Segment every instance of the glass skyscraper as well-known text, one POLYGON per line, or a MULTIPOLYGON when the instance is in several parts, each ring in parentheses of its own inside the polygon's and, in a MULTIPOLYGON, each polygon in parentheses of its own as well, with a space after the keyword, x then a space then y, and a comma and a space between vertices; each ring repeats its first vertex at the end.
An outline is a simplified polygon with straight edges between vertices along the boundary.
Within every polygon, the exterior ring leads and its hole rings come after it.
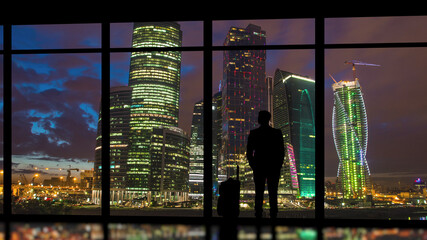
MULTIPOLYGON (((110 198, 113 204, 125 198, 126 192, 126 184, 127 162, 128 154, 129 132, 130 109, 132 88, 125 86, 120 86, 118 87, 111 87, 110 92, 110 154, 109 158, 110 162, 110 198)), ((98 132, 96 142, 95 154, 94 175, 93 198, 95 203, 100 203, 102 184, 101 185, 102 165, 102 159, 101 155, 102 149, 102 136, 101 132, 102 128, 101 122, 102 118, 102 113, 100 111, 98 123, 98 132)))
POLYGON ((363 200, 369 191, 370 173, 366 157, 368 134, 367 116, 363 96, 359 82, 356 78, 354 81, 343 81, 337 82, 332 85, 334 95, 333 118, 332 122, 333 126, 333 133, 335 145, 339 159, 338 178, 338 182, 344 199, 363 200))
POLYGON ((199 198, 203 196, 203 192, 204 158, 204 150, 203 141, 204 137, 203 128, 203 101, 199 101, 194 105, 191 129, 190 144, 190 166, 189 171, 190 197, 199 198))
POLYGON ((178 127, 168 126, 161 126, 153 128, 150 141, 150 152, 151 165, 150 176, 150 193, 148 196, 148 202, 154 202, 161 204, 165 202, 186 201, 188 200, 189 187, 189 165, 190 143, 190 139, 184 131, 178 127))
MULTIPOLYGON (((150 190, 151 158, 150 153, 151 135, 154 128, 162 126, 178 127, 180 84, 181 52, 177 51, 160 51, 133 52, 131 56, 129 78, 129 86, 133 89, 132 93, 130 111, 130 119, 129 150, 127 178, 127 189, 143 197, 147 195, 150 190)), ((132 48, 157 47, 181 47, 182 35, 179 24, 172 22, 167 22, 153 23, 146 22, 134 24, 132 39, 132 48)))
POLYGON ((272 99, 273 105, 273 123, 275 128, 281 129, 287 151, 285 164, 282 169, 282 181, 279 187, 279 192, 287 193, 289 192, 294 193, 295 190, 299 191, 299 197, 311 198, 315 196, 315 81, 307 77, 277 69, 274 76, 272 93, 274 98, 272 99), (298 179, 294 178, 297 173, 298 179))
MULTIPOLYGON (((268 106, 267 93, 267 86, 265 70, 266 50, 232 50, 224 51, 223 68, 222 101, 222 147, 219 162, 220 174, 224 174, 228 177, 236 177, 236 166, 239 164, 241 185, 243 193, 254 193, 253 178, 252 171, 247 162, 245 152, 246 152, 247 138, 250 131, 258 126, 257 119, 259 110, 267 110, 268 106)), ((224 44, 226 46, 240 46, 265 45, 266 41, 265 32, 258 26, 250 24, 245 28, 231 27, 226 37, 224 44)))

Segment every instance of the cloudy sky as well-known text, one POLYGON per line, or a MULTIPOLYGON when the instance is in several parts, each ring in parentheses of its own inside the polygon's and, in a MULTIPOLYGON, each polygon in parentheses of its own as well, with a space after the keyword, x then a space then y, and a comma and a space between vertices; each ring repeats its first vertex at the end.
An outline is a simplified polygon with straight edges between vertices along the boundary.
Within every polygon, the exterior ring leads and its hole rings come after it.
MULTIPOLYGON (((101 80, 101 55, 96 53, 86 54, 13 55, 13 84, 13 117, 13 165, 15 173, 34 173, 34 167, 43 168, 50 167, 45 172, 66 175, 59 168, 77 167, 90 170, 93 166, 94 152, 99 106, 101 80)), ((360 48, 344 49, 326 49, 325 54, 325 78, 317 81, 325 86, 325 98, 323 103, 325 111, 325 177, 333 177, 337 173, 338 161, 332 138, 331 122, 333 97, 330 74, 337 80, 350 80, 352 76, 351 66, 343 63, 347 60, 355 60, 382 65, 378 67, 360 66, 357 71, 364 95, 368 114, 369 134, 367 158, 372 174, 383 179, 390 176, 415 177, 427 177, 427 163, 422 150, 426 143, 424 136, 427 132, 427 103, 425 74, 427 55, 427 48, 404 48, 394 49, 386 48, 366 49, 360 48)), ((427 41, 426 18, 422 17, 401 18, 329 19, 325 22, 325 43, 415 42, 427 41)), ((100 47, 100 24, 61 26, 24 26, 13 28, 13 49, 80 48, 100 47)), ((249 23, 261 26, 266 32, 268 44, 314 44, 314 20, 309 19, 288 20, 218 21, 213 23, 213 45, 221 46, 228 30, 232 26, 245 28, 249 23)), ((193 104, 203 98, 203 53, 196 51, 183 52, 180 116, 180 127, 189 132, 193 104)), ((272 76, 276 68, 315 78, 314 50, 268 50, 267 54, 266 75, 272 76)), ((112 53, 111 58, 111 86, 127 84, 129 60, 129 53, 112 53)), ((202 22, 180 22, 183 32, 183 46, 201 46, 203 42, 202 22)), ((112 24, 111 47, 130 47, 132 25, 127 23, 112 24)), ((213 88, 215 92, 222 77, 222 52, 213 52, 213 88)))

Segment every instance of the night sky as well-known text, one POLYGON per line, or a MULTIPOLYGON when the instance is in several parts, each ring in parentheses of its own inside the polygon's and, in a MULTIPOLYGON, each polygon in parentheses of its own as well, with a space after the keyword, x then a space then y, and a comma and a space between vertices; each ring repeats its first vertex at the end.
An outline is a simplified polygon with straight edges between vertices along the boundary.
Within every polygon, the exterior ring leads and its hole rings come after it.
MULTIPOLYGON (((65 170, 53 172, 53 168, 77 167, 88 170, 93 166, 94 152, 99 107, 101 80, 101 54, 53 54, 48 55, 14 55, 13 60, 13 107, 13 162, 14 174, 38 171, 33 168, 52 168, 44 171, 65 176, 65 170)), ((427 48, 334 49, 325 51, 325 177, 335 177, 338 165, 338 161, 332 138, 331 122, 333 96, 331 86, 333 82, 329 73, 337 80, 350 80, 352 76, 351 66, 343 63, 347 60, 354 60, 381 65, 380 67, 359 66, 356 71, 363 91, 367 110, 369 131, 367 158, 374 179, 383 180, 393 176, 394 180, 409 181, 417 176, 427 178, 427 162, 423 151, 426 145, 425 136, 427 132, 427 114, 426 77, 427 48)), ((409 18, 349 19, 334 19, 326 21, 325 43, 388 42, 402 42, 427 41, 426 17, 409 18)), ((24 26, 14 30, 13 47, 17 49, 27 49, 72 47, 73 48, 100 47, 100 24, 53 27, 24 26)), ((230 26, 245 28, 250 23, 261 26, 267 35, 267 44, 314 44, 314 19, 299 19, 278 21, 218 21, 213 24, 213 45, 221 45, 230 26)), ((183 52, 180 112, 180 127, 189 133, 193 104, 203 98, 203 52, 183 52)), ((276 68, 315 78, 314 50, 268 50, 267 54, 266 75, 272 77, 276 68)), ((129 53, 112 53, 111 58, 111 86, 126 85, 128 80, 129 53)), ((203 44, 202 22, 180 22, 183 32, 183 46, 199 46, 203 44)), ((130 47, 132 24, 122 23, 113 25, 111 47, 130 47)), ((213 88, 215 93, 222 76, 222 52, 213 52, 213 88)))

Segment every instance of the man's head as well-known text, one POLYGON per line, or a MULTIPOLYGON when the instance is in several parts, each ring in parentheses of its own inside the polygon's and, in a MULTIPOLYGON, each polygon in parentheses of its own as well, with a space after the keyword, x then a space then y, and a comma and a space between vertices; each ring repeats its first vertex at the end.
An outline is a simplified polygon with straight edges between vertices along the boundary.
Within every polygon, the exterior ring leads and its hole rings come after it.
POLYGON ((267 111, 263 110, 259 112, 258 119, 258 123, 261 125, 267 125, 268 127, 269 123, 270 119, 271 119, 271 114, 267 111))

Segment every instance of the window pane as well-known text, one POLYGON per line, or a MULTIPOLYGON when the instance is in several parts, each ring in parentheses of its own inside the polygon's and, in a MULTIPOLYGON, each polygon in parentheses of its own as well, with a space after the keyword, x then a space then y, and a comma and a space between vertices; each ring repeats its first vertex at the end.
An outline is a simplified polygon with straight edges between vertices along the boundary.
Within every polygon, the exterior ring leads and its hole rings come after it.
POLYGON ((12 207, 12 213, 63 214, 100 214, 100 206, 93 203, 92 192, 95 141, 101 92, 100 67, 101 58, 100 54, 59 54, 43 55, 13 55, 12 84, 12 185, 13 192, 12 207))
POLYGON ((54 25, 20 25, 12 26, 12 49, 20 50, 31 49, 67 49, 90 48, 101 48, 101 24, 56 24, 54 25))
MULTIPOLYGON (((120 48, 143 47, 178 47, 199 46, 203 46, 203 22, 199 21, 187 21, 182 22, 176 22, 179 26, 180 33, 178 30, 174 32, 170 32, 169 35, 178 39, 180 34, 182 38, 180 43, 176 42, 172 42, 168 44, 164 42, 161 44, 157 41, 147 42, 143 45, 132 45, 132 34, 134 26, 140 30, 138 31, 142 34, 146 33, 149 34, 157 33, 158 37, 162 38, 167 35, 165 34, 169 27, 168 25, 161 26, 159 22, 157 23, 148 22, 142 23, 112 23, 110 26, 110 38, 111 36, 110 45, 113 48, 120 48)), ((137 44, 136 42, 133 44, 137 44)))
POLYGON ((231 42, 228 46, 232 46, 237 45, 241 46, 248 45, 274 45, 297 44, 314 44, 314 19, 274 19, 269 20, 245 20, 223 21, 213 21, 213 46, 219 46, 224 45, 225 37, 229 33, 228 35, 231 42), (251 36, 250 39, 247 37, 251 36))
MULTIPOLYGON (((259 110, 268 110, 272 115, 271 124, 282 131, 286 154, 281 170, 278 191, 278 202, 279 212, 278 217, 314 217, 315 175, 315 147, 314 143, 315 135, 314 123, 315 117, 314 66, 314 50, 237 50, 236 51, 214 52, 213 57, 213 108, 213 131, 212 135, 217 137, 213 141, 213 159, 217 169, 213 185, 218 187, 224 181, 231 177, 236 178, 236 166, 239 165, 240 193, 240 217, 255 217, 254 210, 255 189, 252 170, 246 156, 249 131, 259 127, 257 119, 259 110)), ((216 210, 219 193, 217 188, 213 205, 216 210)), ((269 209, 269 201, 266 195, 264 208, 269 209)), ((268 210, 264 210, 265 213, 268 217, 268 210)))
POLYGON ((427 29, 424 27, 427 23, 427 16, 409 16, 407 17, 374 17, 352 18, 333 18, 325 19, 325 43, 373 43, 406 42, 427 42, 427 29))
MULTIPOLYGON (((203 192, 203 185, 198 187, 195 193, 192 183, 203 178, 203 166, 201 166, 203 154, 203 136, 197 136, 203 129, 203 123, 200 118, 200 103, 203 99, 203 52, 154 51, 150 52, 116 53, 111 54, 110 111, 110 147, 111 177, 110 186, 112 215, 202 216, 203 192), (143 207, 145 211, 134 211, 143 207)), ((137 30, 134 37, 136 45, 144 45, 146 35, 139 35, 137 30)), ((182 32, 182 37, 187 33, 182 32)))
POLYGON ((424 79, 424 63, 427 59, 427 48, 398 48, 364 49, 351 49, 329 50, 325 51, 325 73, 332 75, 325 78, 325 154, 326 218, 387 219, 420 219, 426 215, 421 211, 426 204, 425 174, 427 166, 424 156, 425 135, 427 131, 427 115, 425 111, 427 100, 424 90, 426 86, 424 79), (349 57, 360 60, 354 62, 349 57), (349 64, 344 64, 346 60, 349 64))

